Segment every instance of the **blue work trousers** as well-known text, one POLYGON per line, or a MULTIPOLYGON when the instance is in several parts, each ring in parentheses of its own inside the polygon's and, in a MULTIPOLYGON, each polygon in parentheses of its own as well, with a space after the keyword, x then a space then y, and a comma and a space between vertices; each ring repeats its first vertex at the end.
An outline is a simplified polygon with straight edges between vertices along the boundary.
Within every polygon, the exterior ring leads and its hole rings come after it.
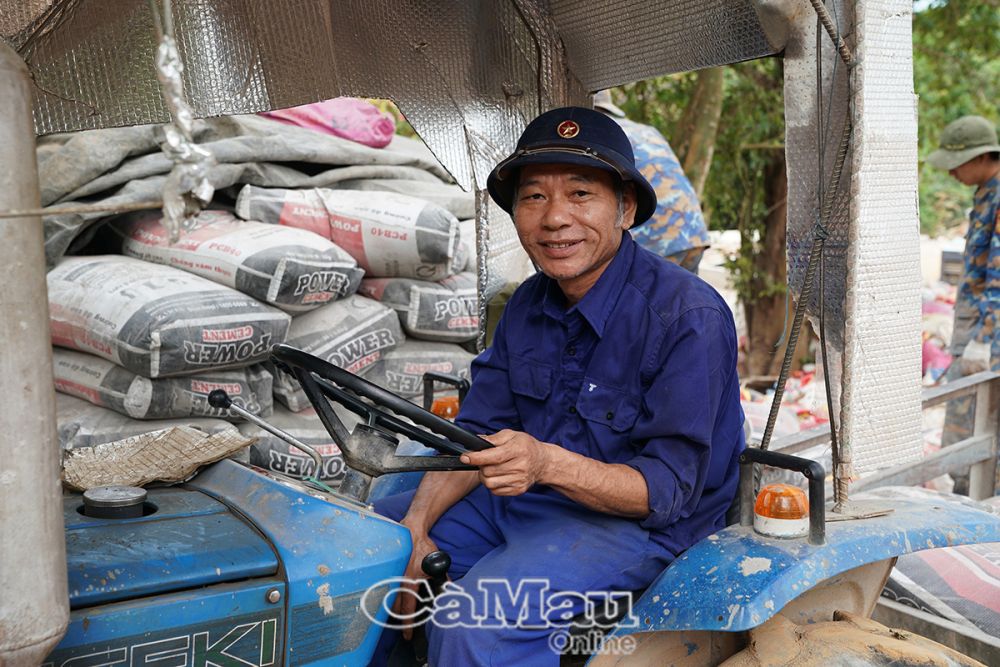
MULTIPOLYGON (((426 626, 429 648, 429 662, 432 667, 512 666, 558 665, 565 631, 552 625, 584 612, 588 604, 581 594, 606 591, 631 592, 646 588, 672 558, 650 539, 650 534, 637 521, 594 512, 550 490, 528 493, 515 497, 496 497, 481 485, 443 514, 430 532, 431 539, 451 556, 450 579, 476 604, 449 606, 447 628, 431 620, 426 626)), ((412 490, 376 502, 376 511, 397 521, 405 515, 413 496, 412 490)), ((454 600, 465 596, 446 594, 438 598, 439 608, 443 599, 454 600)))

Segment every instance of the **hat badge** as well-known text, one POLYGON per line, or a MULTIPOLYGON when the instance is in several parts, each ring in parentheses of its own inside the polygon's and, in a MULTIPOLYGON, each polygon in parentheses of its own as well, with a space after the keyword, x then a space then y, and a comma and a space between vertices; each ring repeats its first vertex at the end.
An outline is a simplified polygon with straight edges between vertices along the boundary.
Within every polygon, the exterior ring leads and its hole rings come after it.
POLYGON ((569 139, 576 137, 580 133, 580 128, 579 124, 571 120, 562 121, 557 127, 556 130, 560 138, 569 139))

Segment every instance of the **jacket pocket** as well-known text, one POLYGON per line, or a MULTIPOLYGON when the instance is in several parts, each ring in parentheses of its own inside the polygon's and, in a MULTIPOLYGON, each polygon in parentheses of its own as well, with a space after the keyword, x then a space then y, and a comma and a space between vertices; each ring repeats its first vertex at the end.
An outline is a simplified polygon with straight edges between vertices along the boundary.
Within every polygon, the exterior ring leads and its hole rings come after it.
POLYGON ((628 431, 634 424, 639 414, 639 397, 622 390, 604 385, 599 382, 585 377, 576 404, 577 410, 581 417, 589 421, 602 424, 617 432, 628 431))
POLYGON ((511 356, 511 368, 509 374, 511 391, 521 396, 539 400, 543 400, 549 397, 552 389, 553 371, 551 367, 533 360, 511 356))

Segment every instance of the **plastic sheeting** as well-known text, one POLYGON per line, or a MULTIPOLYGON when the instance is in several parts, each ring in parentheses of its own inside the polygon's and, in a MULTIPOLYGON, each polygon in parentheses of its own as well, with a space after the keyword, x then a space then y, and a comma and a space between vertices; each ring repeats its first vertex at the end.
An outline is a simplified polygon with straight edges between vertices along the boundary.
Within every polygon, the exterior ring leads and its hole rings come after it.
MULTIPOLYGON (((461 185, 472 187, 474 170, 479 174, 510 149, 524 124, 542 109, 583 99, 586 91, 663 72, 711 66, 775 53, 781 46, 769 44, 757 12, 776 2, 718 0, 573 2, 538 0, 468 0, 388 2, 301 0, 173 0, 175 30, 185 67, 185 92, 197 116, 229 115, 281 108, 342 95, 391 97, 461 185)), ((148 0, 0 0, 0 33, 26 60, 36 81, 36 126, 39 133, 167 121, 152 65, 156 47, 148 0)))

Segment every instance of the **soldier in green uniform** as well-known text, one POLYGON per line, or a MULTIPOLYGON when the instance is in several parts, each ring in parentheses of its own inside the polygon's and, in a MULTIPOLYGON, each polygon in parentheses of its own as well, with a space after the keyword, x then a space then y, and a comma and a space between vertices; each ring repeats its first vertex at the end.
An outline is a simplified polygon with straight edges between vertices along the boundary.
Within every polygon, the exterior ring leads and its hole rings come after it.
MULTIPOLYGON (((981 116, 964 116, 946 126, 942 133, 940 148, 927 158, 931 165, 948 171, 950 175, 963 184, 976 187, 966 238, 963 273, 956 300, 952 350, 955 359, 946 377, 951 380, 985 370, 1000 371, 1000 224, 1000 146, 994 124, 981 116)), ((950 402, 941 445, 948 446, 969 437, 972 429, 973 403, 972 396, 950 402)), ((968 475, 955 476, 955 492, 968 493, 968 475)))

